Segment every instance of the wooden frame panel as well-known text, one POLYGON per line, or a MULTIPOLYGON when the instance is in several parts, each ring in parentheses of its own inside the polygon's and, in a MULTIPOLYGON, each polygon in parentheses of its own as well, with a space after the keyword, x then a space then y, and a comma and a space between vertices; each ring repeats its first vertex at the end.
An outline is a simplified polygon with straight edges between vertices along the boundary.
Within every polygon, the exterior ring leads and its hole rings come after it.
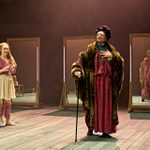
POLYGON ((13 57, 15 54, 19 62, 17 62, 17 64, 18 66, 20 62, 22 65, 22 66, 20 65, 19 75, 29 77, 25 80, 20 78, 20 80, 22 80, 30 92, 32 87, 32 92, 35 92, 35 100, 34 100, 30 102, 29 98, 28 100, 18 101, 13 100, 13 105, 30 105, 34 107, 38 107, 40 103, 40 97, 39 99, 40 93, 40 38, 38 37, 28 37, 26 38, 7 38, 7 42, 9 43, 11 50, 12 48, 13 57), (25 68, 26 72, 22 72, 25 68), (27 65, 25 64, 23 63, 27 63, 27 65), (14 49, 16 48, 17 50, 14 49))
POLYGON ((70 103, 69 100, 69 94, 76 94, 76 90, 75 83, 72 77, 71 76, 70 71, 71 73, 71 67, 72 63, 76 61, 78 58, 80 52, 86 50, 88 45, 89 44, 95 41, 95 36, 93 35, 89 35, 85 36, 67 36, 63 38, 63 88, 62 97, 60 105, 66 107, 76 107, 76 103, 70 103))
POLYGON ((141 93, 140 93, 141 88, 139 80, 139 70, 140 64, 143 59, 146 55, 146 50, 150 49, 150 33, 133 33, 129 35, 130 49, 130 66, 129 84, 129 99, 128 108, 129 112, 135 109, 150 109, 150 101, 149 103, 139 102, 139 100, 141 97, 141 93), (135 101, 138 101, 136 104, 135 101))

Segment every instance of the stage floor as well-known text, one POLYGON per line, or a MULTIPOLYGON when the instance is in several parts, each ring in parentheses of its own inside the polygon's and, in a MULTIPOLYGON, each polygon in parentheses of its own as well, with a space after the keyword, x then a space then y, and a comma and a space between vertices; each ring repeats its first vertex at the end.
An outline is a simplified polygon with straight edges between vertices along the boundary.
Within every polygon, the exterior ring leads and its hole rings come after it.
POLYGON ((0 150, 61 150, 59 149, 66 150, 102 150, 100 149, 107 150, 126 150, 124 149, 133 150, 139 149, 142 150, 148 150, 150 147, 150 120, 138 119, 130 119, 130 116, 127 110, 119 110, 119 122, 118 129, 117 133, 111 135, 113 138, 108 139, 104 139, 98 136, 100 134, 96 134, 92 137, 87 137, 86 135, 87 129, 84 122, 84 113, 81 109, 79 113, 78 130, 78 140, 75 144, 75 134, 76 114, 76 110, 69 110, 59 111, 58 108, 50 107, 38 109, 21 108, 13 111, 12 115, 12 119, 16 124, 16 126, 7 126, 3 128, 0 128, 0 150))

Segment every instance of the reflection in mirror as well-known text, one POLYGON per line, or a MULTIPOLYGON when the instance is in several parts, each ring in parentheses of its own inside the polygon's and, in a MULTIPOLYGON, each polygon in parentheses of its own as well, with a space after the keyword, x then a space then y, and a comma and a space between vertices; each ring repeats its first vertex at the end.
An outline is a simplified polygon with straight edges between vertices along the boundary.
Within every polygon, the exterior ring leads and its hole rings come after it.
POLYGON ((148 65, 148 59, 150 58, 149 53, 150 52, 146 50, 150 50, 150 34, 148 33, 140 33, 136 34, 130 34, 130 81, 129 86, 130 84, 129 97, 129 111, 133 110, 134 109, 143 109, 150 108, 150 96, 147 95, 150 95, 150 87, 146 84, 149 84, 150 86, 150 69, 148 65), (142 77, 146 77, 147 78, 146 80, 142 77))
MULTIPOLYGON (((80 52, 87 49, 88 44, 92 43, 95 39, 95 36, 91 35, 87 36, 74 36, 64 37, 63 42, 63 83, 64 83, 62 96, 61 103, 60 105, 66 107, 72 107, 76 106, 77 100, 76 91, 75 82, 72 77, 71 74, 71 69, 72 63, 76 61, 78 58, 80 52)), ((79 101, 79 104, 81 104, 81 101, 79 101)))
POLYGON ((17 69, 16 74, 13 75, 14 82, 16 91, 16 99, 12 99, 13 105, 31 105, 34 107, 38 107, 39 103, 39 82, 40 84, 39 75, 39 54, 40 38, 9 38, 7 40, 10 46, 12 52, 17 64, 17 69))

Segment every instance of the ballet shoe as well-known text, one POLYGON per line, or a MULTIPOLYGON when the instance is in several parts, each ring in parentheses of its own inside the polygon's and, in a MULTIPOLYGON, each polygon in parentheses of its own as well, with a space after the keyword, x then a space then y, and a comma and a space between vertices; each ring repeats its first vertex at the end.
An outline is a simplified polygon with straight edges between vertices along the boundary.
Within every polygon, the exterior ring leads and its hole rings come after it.
POLYGON ((4 127, 5 125, 6 124, 2 121, 0 121, 0 127, 4 127))
POLYGON ((7 122, 6 121, 6 126, 15 126, 15 123, 11 121, 7 122))

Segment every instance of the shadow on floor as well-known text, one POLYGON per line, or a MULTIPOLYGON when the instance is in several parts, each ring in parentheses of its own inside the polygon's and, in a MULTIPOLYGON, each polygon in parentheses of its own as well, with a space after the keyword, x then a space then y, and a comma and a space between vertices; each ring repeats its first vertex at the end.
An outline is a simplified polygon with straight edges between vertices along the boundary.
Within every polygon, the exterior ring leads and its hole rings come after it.
POLYGON ((117 139, 112 137, 113 138, 105 138, 98 135, 94 135, 92 136, 87 136, 81 139, 80 141, 76 142, 73 143, 61 149, 62 150, 77 150, 75 149, 80 150, 113 150, 111 149, 119 150, 119 149, 116 145, 117 139))
POLYGON ((33 109, 33 107, 21 106, 13 106, 12 104, 12 108, 11 113, 15 113, 16 112, 28 110, 33 109))
MULTIPOLYGON (((59 110, 52 112, 44 114, 44 115, 51 116, 60 116, 65 117, 63 116, 70 117, 76 117, 76 110, 74 109, 61 109, 63 110, 59 110)), ((84 111, 83 110, 79 110, 78 113, 78 117, 83 117, 84 115, 84 111)))

